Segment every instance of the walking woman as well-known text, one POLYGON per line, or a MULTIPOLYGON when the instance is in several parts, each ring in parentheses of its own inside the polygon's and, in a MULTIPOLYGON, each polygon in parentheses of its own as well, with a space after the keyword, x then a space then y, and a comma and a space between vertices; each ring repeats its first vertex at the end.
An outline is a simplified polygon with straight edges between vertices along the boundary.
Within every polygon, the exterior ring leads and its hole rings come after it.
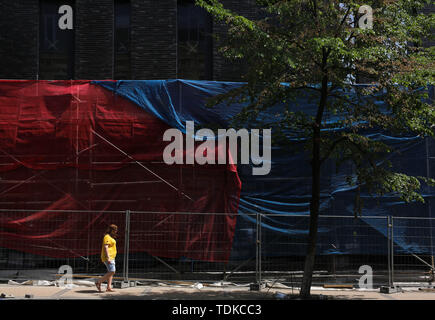
POLYGON ((100 293, 101 291, 101 284, 105 281, 107 281, 107 287, 106 291, 113 292, 112 287, 112 280, 116 270, 115 263, 115 258, 117 253, 116 246, 116 241, 118 228, 115 224, 111 224, 106 231, 103 239, 101 255, 101 260, 105 265, 107 269, 107 273, 102 277, 95 283, 97 288, 100 293))

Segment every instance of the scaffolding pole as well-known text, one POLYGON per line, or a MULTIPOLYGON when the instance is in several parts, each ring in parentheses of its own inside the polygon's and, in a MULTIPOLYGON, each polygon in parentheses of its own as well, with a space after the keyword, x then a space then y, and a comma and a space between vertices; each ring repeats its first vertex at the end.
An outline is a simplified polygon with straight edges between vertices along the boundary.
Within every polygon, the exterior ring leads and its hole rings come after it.
POLYGON ((129 270, 129 252, 130 232, 130 210, 126 210, 125 215, 125 228, 124 249, 124 260, 123 273, 123 277, 124 281, 128 282, 129 270))
POLYGON ((114 148, 134 162, 146 170, 151 174, 156 177, 160 180, 185 197, 193 202, 194 202, 194 200, 186 194, 163 178, 151 170, 140 162, 136 160, 130 155, 125 152, 121 149, 106 139, 91 128, 91 130, 94 134, 114 148))

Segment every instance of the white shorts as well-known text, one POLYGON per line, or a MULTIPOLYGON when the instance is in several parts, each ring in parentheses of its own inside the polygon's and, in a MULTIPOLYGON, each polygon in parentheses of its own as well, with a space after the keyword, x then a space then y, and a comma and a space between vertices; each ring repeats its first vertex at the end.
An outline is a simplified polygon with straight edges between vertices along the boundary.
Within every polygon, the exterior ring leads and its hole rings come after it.
POLYGON ((108 262, 110 261, 105 261, 104 264, 106 265, 108 272, 114 272, 116 271, 115 260, 111 260, 113 261, 108 262))

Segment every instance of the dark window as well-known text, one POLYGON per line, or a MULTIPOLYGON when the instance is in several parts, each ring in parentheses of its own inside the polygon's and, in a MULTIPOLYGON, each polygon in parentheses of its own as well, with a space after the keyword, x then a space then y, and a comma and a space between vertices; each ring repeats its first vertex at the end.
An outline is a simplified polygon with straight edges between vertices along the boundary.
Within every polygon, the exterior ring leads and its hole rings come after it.
POLYGON ((178 78, 197 80, 212 80, 212 17, 203 9, 195 5, 193 0, 178 0, 178 15, 177 19, 178 29, 178 58, 177 69, 178 78))
POLYGON ((56 80, 73 79, 74 75, 74 30, 75 26, 73 23, 73 30, 68 29, 64 30, 59 28, 58 23, 63 14, 59 14, 59 8, 63 5, 70 5, 73 9, 73 20, 74 18, 74 1, 64 0, 40 0, 39 42, 39 79, 52 80, 56 80))
POLYGON ((115 79, 131 79, 130 52, 130 1, 126 0, 115 0, 115 11, 114 28, 115 32, 114 39, 114 49, 115 53, 114 70, 114 75, 115 79))

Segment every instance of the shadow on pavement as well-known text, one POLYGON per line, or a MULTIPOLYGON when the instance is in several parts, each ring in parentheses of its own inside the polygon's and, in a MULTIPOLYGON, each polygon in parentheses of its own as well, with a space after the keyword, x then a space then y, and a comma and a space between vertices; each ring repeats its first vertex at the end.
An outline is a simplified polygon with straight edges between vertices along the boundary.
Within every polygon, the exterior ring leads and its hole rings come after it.
MULTIPOLYGON (((164 292, 146 292, 146 289, 142 294, 134 293, 124 293, 116 292, 112 294, 106 293, 100 295, 99 299, 116 300, 290 300, 294 301, 301 300, 298 295, 287 295, 283 298, 278 298, 274 292, 232 292, 205 291, 191 292, 184 292, 176 290, 172 290, 164 292)), ((363 295, 356 295, 352 296, 342 295, 312 295, 309 300, 377 300, 368 298, 363 295)), ((95 293, 98 291, 86 290, 76 291, 79 293, 95 293)))

